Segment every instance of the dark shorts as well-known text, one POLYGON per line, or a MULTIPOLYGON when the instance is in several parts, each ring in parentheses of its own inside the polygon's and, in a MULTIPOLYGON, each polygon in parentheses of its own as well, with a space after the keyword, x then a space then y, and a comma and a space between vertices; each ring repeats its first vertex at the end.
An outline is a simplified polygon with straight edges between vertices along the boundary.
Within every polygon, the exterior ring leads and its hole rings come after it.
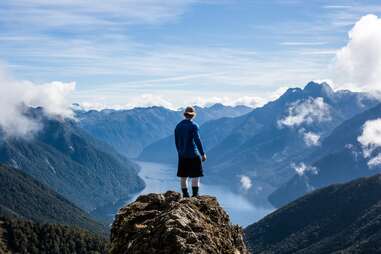
POLYGON ((193 158, 181 158, 180 156, 178 163, 178 167, 177 176, 180 177, 202 177, 203 175, 203 171, 202 164, 200 156, 197 156, 193 158))

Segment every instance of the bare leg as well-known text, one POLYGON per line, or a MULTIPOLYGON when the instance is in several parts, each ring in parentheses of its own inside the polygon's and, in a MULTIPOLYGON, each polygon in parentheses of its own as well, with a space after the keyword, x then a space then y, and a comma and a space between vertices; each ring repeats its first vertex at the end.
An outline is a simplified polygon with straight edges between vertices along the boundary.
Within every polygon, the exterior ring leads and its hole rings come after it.
POLYGON ((181 188, 183 189, 187 189, 187 179, 188 181, 187 177, 181 177, 180 180, 181 184, 181 188))
POLYGON ((196 178, 192 178, 192 187, 199 187, 199 177, 194 177, 196 178))
POLYGON ((199 189, 199 178, 197 177, 193 178, 192 179, 192 187, 193 197, 196 197, 200 195, 198 193, 199 189))
POLYGON ((189 195, 187 187, 187 177, 181 177, 180 181, 181 185, 182 193, 183 193, 183 197, 189 197, 189 195))

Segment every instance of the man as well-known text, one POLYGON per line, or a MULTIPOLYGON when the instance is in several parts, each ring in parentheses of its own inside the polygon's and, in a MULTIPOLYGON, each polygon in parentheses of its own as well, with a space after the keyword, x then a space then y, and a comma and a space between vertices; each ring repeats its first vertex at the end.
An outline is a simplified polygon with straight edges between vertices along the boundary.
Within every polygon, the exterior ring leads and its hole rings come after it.
POLYGON ((175 141, 179 159, 178 164, 178 168, 177 175, 181 180, 181 185, 183 197, 189 197, 187 182, 188 178, 192 178, 192 191, 193 197, 197 197, 199 194, 199 177, 203 177, 203 171, 201 159, 204 162, 207 158, 202 145, 199 134, 199 127, 193 120, 196 114, 194 107, 187 107, 184 112, 184 120, 177 124, 175 131, 175 141))

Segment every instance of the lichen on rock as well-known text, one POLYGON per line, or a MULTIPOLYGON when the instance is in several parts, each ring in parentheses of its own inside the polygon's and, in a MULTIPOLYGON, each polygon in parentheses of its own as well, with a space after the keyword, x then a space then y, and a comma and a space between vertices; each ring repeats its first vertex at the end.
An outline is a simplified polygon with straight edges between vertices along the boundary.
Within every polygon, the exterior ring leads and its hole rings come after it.
POLYGON ((148 253, 169 254, 180 254, 184 253, 195 254, 212 254, 216 253, 237 254, 247 254, 248 252, 243 239, 243 231, 239 226, 231 224, 228 215, 220 206, 215 198, 210 196, 203 196, 195 198, 181 198, 180 193, 169 191, 164 194, 149 194, 138 197, 136 201, 120 209, 112 226, 111 237, 111 254, 133 253, 134 254, 148 253))

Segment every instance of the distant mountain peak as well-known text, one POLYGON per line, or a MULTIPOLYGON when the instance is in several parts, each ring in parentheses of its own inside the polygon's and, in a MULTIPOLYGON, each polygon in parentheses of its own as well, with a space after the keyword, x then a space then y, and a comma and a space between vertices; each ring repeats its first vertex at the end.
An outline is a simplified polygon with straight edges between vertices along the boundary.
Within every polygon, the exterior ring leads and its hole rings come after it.
POLYGON ((208 108, 213 109, 222 109, 226 107, 230 107, 228 106, 223 105, 225 104, 220 103, 216 103, 214 104, 209 106, 208 108))
POLYGON ((325 96, 323 97, 329 96, 334 93, 333 89, 331 88, 329 84, 325 82, 319 83, 312 81, 311 81, 304 87, 303 91, 306 93, 308 93, 315 96, 325 96))

